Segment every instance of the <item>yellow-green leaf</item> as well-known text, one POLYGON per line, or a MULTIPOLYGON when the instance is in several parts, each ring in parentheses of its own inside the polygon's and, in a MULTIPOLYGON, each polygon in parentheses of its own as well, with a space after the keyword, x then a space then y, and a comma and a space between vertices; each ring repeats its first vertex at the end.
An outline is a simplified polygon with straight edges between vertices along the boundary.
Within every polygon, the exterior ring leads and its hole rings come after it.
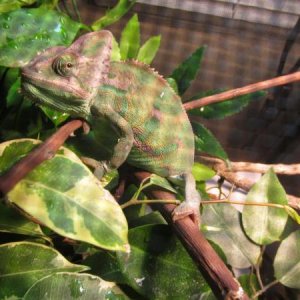
POLYGON ((134 14, 132 18, 129 20, 121 34, 120 47, 121 59, 123 60, 132 58, 136 58, 138 51, 140 47, 140 27, 137 14, 134 14))
POLYGON ((137 61, 138 60, 144 63, 149 64, 152 62, 157 52, 160 45, 161 37, 159 34, 158 36, 154 36, 148 39, 144 44, 139 50, 137 57, 137 61))
POLYGON ((119 0, 117 4, 114 7, 107 11, 105 15, 98 20, 93 23, 91 27, 94 31, 99 30, 118 21, 134 4, 137 0, 119 0))
MULTIPOLYGON (((82 241, 107 249, 124 251, 128 250, 127 233, 128 229, 126 220, 120 207, 109 192, 104 189, 96 178, 74 153, 63 147, 57 155, 52 159, 44 162, 32 171, 15 186, 7 195, 8 201, 19 207, 28 214, 32 216, 51 229, 63 236, 76 240, 82 241)), ((25 155, 39 141, 27 139, 6 142, 0 145, 0 174, 5 166, 11 166, 11 161, 7 162, 13 155, 15 160, 25 155), (22 153, 22 149, 27 150, 22 153)))
POLYGON ((30 5, 36 2, 36 0, 1 0, 0 3, 0 13, 3 13, 18 9, 23 6, 30 5))
POLYGON ((210 179, 217 174, 216 173, 216 172, 210 168, 200 163, 196 162, 195 162, 192 169, 192 173, 196 181, 205 181, 210 179))

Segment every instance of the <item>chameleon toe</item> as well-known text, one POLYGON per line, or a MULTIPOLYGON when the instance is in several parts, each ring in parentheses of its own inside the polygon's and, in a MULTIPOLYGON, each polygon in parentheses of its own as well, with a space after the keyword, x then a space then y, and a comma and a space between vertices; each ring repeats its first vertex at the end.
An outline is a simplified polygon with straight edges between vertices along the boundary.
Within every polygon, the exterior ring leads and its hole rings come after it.
POLYGON ((200 226, 201 222, 200 217, 199 206, 195 207, 190 205, 189 203, 184 202, 177 206, 172 213, 172 218, 175 223, 176 221, 184 218, 190 216, 194 223, 198 226, 200 226))

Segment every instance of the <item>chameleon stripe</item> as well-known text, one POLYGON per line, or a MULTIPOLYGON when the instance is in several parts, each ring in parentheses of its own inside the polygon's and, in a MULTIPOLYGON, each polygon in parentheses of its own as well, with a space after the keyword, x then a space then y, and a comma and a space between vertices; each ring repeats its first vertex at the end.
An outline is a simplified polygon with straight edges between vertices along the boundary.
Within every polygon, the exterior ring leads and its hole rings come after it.
POLYGON ((105 101, 128 122, 129 122, 134 133, 134 144, 127 160, 128 163, 162 176, 170 176, 184 173, 189 171, 192 167, 194 154, 194 138, 191 126, 186 113, 179 98, 165 80, 147 66, 136 62, 114 62, 111 65, 107 83, 100 87, 99 94, 101 101, 105 101), (119 77, 123 79, 120 85, 119 77))

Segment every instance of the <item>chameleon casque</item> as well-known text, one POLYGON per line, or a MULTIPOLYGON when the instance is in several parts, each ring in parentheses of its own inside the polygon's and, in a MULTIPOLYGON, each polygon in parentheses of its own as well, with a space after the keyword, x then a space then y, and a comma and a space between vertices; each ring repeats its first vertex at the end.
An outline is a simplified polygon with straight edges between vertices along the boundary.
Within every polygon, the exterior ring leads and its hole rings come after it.
POLYGON ((49 48, 37 56, 27 65, 22 70, 22 90, 25 95, 35 102, 69 114, 74 117, 81 117, 94 129, 104 121, 109 122, 118 138, 111 157, 108 161, 102 162, 103 173, 109 169, 118 168, 125 160, 132 165, 164 177, 182 177, 185 181, 185 201, 175 208, 172 219, 176 220, 191 214, 194 221, 199 224, 200 218, 199 210, 200 196, 195 187, 195 181, 192 175, 191 171, 194 160, 194 136, 190 122, 179 97, 164 79, 147 65, 135 61, 111 62, 112 34, 108 31, 101 31, 85 34, 79 38, 68 48, 60 46, 49 48))

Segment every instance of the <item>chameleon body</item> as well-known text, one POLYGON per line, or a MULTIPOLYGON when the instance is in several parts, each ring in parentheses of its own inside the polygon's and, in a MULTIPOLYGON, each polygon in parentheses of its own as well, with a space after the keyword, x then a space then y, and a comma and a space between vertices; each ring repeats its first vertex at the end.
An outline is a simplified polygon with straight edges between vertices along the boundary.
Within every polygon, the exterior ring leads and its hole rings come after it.
POLYGON ((100 31, 83 35, 69 47, 53 47, 45 50, 22 69, 22 87, 24 94, 38 103, 86 120, 92 128, 97 128, 103 122, 108 122, 118 138, 113 150, 110 160, 102 164, 104 172, 108 169, 117 168, 126 160, 129 164, 164 177, 171 177, 182 176, 185 180, 186 200, 174 210, 173 216, 175 220, 192 214, 194 221, 199 223, 199 211, 200 197, 195 187, 195 181, 191 173, 191 169, 194 161, 194 135, 187 115, 178 96, 163 78, 148 66, 135 61, 123 62, 110 62, 112 36, 109 31, 100 31))

